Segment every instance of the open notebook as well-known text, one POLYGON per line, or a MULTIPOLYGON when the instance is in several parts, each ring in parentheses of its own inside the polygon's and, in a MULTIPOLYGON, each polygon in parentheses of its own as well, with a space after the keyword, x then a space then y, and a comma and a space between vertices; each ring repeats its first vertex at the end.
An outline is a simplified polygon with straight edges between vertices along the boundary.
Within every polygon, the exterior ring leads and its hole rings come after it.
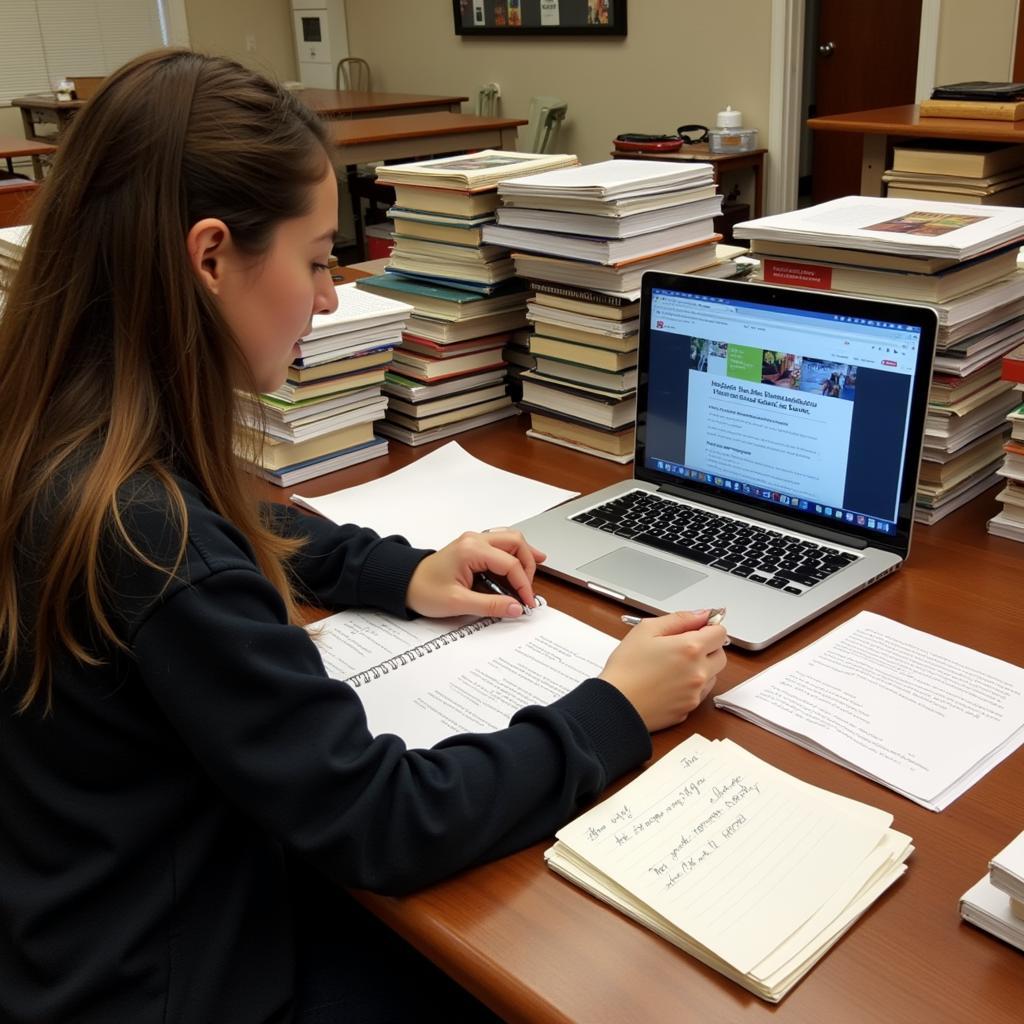
POLYGON ((548 866, 765 1000, 778 1003, 902 871, 913 848, 909 837, 891 829, 891 814, 809 785, 763 762, 729 740, 711 741, 694 734, 622 789, 560 830, 546 856, 548 866))

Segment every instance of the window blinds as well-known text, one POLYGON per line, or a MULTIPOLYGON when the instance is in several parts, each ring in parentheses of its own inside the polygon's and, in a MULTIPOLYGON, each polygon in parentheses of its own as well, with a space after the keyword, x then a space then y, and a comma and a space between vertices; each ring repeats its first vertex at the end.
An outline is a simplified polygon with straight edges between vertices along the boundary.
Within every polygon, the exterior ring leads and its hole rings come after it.
POLYGON ((166 0, 3 0, 3 31, 0 35, 0 103, 9 103, 12 98, 30 93, 47 92, 63 78, 106 75, 137 54, 168 44, 166 25, 166 0))

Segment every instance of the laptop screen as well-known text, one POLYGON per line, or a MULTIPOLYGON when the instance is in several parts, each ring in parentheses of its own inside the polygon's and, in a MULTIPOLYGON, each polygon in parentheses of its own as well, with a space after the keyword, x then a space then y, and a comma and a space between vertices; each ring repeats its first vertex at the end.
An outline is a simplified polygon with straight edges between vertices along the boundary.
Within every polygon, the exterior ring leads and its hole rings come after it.
POLYGON ((662 275, 645 289, 641 366, 642 441, 638 435, 638 475, 769 508, 784 515, 877 540, 894 539, 909 528, 934 338, 934 312, 924 308, 754 285, 662 275))

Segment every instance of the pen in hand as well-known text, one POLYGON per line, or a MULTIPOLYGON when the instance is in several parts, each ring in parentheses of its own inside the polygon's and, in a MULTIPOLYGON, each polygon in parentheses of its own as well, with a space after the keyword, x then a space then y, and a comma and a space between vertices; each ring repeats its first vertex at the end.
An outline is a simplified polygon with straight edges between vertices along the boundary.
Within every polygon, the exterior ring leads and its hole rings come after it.
MULTIPOLYGON (((710 609, 707 625, 718 625, 722 623, 726 612, 725 608, 710 609)), ((624 623, 632 627, 638 625, 643 619, 642 617, 633 615, 622 615, 620 620, 624 623)))
POLYGON ((474 575, 475 585, 491 593, 509 598, 520 604, 524 615, 529 616, 532 612, 532 608, 522 602, 521 598, 508 587, 502 585, 485 572, 479 572, 474 575))

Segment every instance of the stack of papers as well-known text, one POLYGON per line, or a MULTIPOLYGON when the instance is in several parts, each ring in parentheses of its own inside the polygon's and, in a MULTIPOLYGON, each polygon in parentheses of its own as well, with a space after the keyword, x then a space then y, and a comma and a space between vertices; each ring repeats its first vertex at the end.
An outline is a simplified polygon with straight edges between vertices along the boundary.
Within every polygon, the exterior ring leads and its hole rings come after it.
POLYGON ((906 626, 865 610, 805 648, 715 699, 716 705, 863 775, 932 810, 941 811, 1024 742, 1024 669, 906 626))
POLYGON ((963 260, 1017 241, 1024 235, 1024 208, 990 207, 982 209, 972 204, 948 203, 917 199, 900 199, 848 196, 817 206, 739 223, 734 228, 734 234, 741 238, 809 244, 850 249, 868 249, 872 251, 963 260))
POLYGON ((989 873, 964 894, 960 902, 961 917, 966 921, 992 934, 1019 949, 1024 950, 1024 833, 1021 833, 989 863, 989 873))
POLYGON ((31 229, 29 225, 24 225, 4 228, 0 228, 0 298, 8 288, 11 280, 20 263, 24 250, 27 245, 31 229))
POLYGON ((548 866, 763 999, 778 1003, 871 904, 902 875, 913 848, 909 837, 891 829, 892 815, 810 785, 769 765, 728 740, 711 741, 694 734, 631 783, 559 831, 556 844, 545 853, 548 866))

